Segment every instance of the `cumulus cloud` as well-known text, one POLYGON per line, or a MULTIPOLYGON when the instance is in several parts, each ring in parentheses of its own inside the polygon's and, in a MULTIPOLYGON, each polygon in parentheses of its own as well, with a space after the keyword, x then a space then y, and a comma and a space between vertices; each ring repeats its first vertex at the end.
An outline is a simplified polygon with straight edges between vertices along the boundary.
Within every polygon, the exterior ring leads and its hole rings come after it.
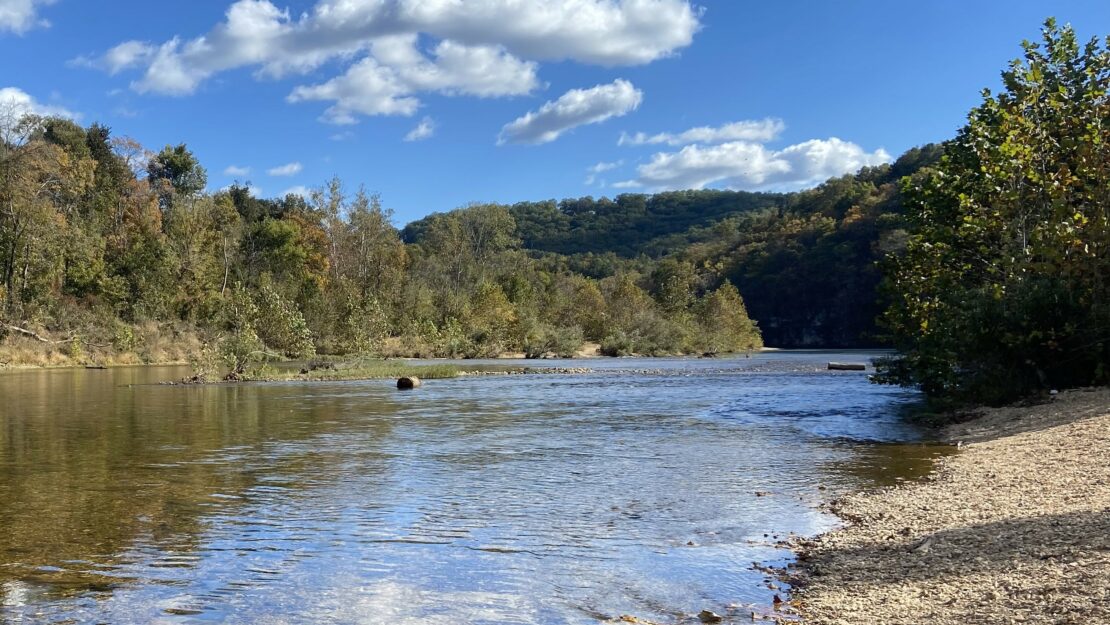
POLYGON ((60 117, 71 119, 78 119, 80 115, 62 107, 40 103, 29 94, 16 87, 0 88, 0 116, 16 119, 29 115, 60 117))
POLYGON ((430 117, 424 117, 419 124, 404 136, 404 141, 409 142, 421 141, 429 138, 434 135, 436 124, 430 117))
POLYGON ((812 140, 775 150, 758 143, 738 141, 709 146, 689 145, 676 152, 655 153, 649 162, 638 167, 637 178, 616 184, 621 188, 644 187, 658 190, 669 189, 698 189, 713 185, 736 189, 759 190, 792 190, 815 185, 829 178, 855 171, 864 166, 878 165, 890 161, 890 155, 881 149, 869 153, 856 144, 835 138, 824 140, 812 140))
POLYGON ((636 109, 642 101, 643 93, 626 80, 618 79, 610 84, 597 86, 587 89, 575 89, 569 91, 556 100, 547 102, 537 111, 528 113, 503 127, 498 140, 498 144, 510 143, 541 144, 553 141, 565 132, 579 126, 602 122, 613 117, 624 115, 636 109))
POLYGON ((786 127, 781 119, 767 118, 762 120, 748 120, 730 123, 717 127, 702 126, 690 129, 680 133, 659 133, 651 136, 641 132, 630 135, 623 132, 617 145, 653 145, 664 144, 672 146, 688 145, 694 143, 713 144, 734 141, 767 142, 777 138, 786 127))
POLYGON ((39 17, 38 10, 42 7, 52 4, 57 0, 0 0, 0 32, 8 31, 21 34, 37 26, 48 26, 49 22, 39 17))
POLYGON ((103 66, 109 73, 114 74, 140 64, 153 56, 156 50, 148 43, 136 41, 129 41, 118 45, 109 50, 103 57, 103 66))
POLYGON ((300 173, 303 169, 303 165, 299 162, 292 162, 284 165, 274 167, 267 170, 267 174, 271 176, 278 177, 292 176, 300 173))
POLYGON ((223 172, 225 176, 246 176, 250 174, 250 168, 233 165, 229 165, 223 172))
POLYGON ((359 115, 412 114, 419 105, 418 95, 423 92, 490 97, 530 93, 537 85, 536 62, 567 60, 605 66, 643 65, 687 47, 700 27, 700 12, 687 0, 425 0, 319 0, 311 9, 296 17, 267 0, 237 0, 227 8, 225 19, 203 35, 190 39, 177 37, 161 43, 126 41, 96 58, 74 60, 113 72, 140 67, 143 74, 131 84, 136 91, 178 95, 193 93, 204 81, 219 73, 238 68, 253 68, 257 77, 279 77, 313 71, 331 60, 354 61, 344 73, 320 84, 300 86, 288 97, 292 101, 321 100, 335 102, 323 119, 348 124, 359 115), (436 42, 427 51, 416 41, 436 42))
POLYGON ((371 45, 372 54, 351 66, 344 74, 319 85, 297 87, 287 99, 292 102, 319 100, 336 102, 324 112, 323 121, 336 124, 352 124, 357 122, 357 115, 413 115, 419 107, 418 92, 437 92, 449 95, 462 94, 487 97, 528 94, 537 86, 536 64, 519 60, 500 49, 488 46, 466 46, 450 41, 442 41, 433 50, 431 59, 426 58, 416 47, 416 35, 382 37, 371 45))
POLYGON ((617 168, 624 164, 622 159, 621 161, 611 162, 600 162, 587 168, 587 176, 584 182, 585 185, 592 185, 597 179, 600 174, 617 168))

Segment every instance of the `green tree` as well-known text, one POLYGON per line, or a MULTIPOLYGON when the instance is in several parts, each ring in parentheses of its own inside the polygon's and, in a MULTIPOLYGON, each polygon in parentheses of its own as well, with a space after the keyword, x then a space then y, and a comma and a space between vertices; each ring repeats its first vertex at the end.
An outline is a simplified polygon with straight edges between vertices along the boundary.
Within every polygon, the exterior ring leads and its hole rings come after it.
POLYGON ((971 111, 967 125, 945 147, 945 156, 937 166, 907 180, 905 194, 912 230, 905 253, 891 259, 892 306, 885 318, 900 354, 881 365, 882 381, 919 386, 933 398, 999 403, 1036 390, 1107 382, 1110 371, 1110 300, 1106 281, 1110 278, 1110 136, 1110 50, 1095 40, 1081 46, 1072 28, 1046 22, 1042 44, 1024 43, 1024 58, 1013 62, 1003 74, 1004 90, 996 96, 985 91, 982 104, 971 111))
POLYGON ((152 186, 159 190, 163 210, 169 209, 173 204, 175 198, 189 198, 202 191, 207 183, 207 173, 193 153, 183 143, 176 146, 166 146, 150 160, 147 166, 148 178, 152 186))
POLYGON ((750 352, 758 350, 764 346, 756 323, 749 318, 744 302, 738 290, 730 282, 726 281, 723 285, 705 297, 701 303, 699 316, 702 333, 700 344, 705 351, 712 354, 725 353, 750 352))

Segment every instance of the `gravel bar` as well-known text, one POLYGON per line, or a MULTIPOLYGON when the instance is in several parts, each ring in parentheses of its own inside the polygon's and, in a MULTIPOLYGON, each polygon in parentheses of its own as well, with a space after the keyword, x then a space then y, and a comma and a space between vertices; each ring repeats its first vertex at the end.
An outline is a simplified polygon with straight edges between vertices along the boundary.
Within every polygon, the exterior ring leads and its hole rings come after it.
POLYGON ((815 538, 795 541, 799 562, 787 575, 797 588, 792 601, 809 625, 846 624, 968 625, 973 624, 1110 624, 1110 390, 1090 389, 1061 393, 1046 404, 986 410, 972 421, 947 428, 943 434, 948 442, 959 443, 960 451, 937 462, 935 472, 926 480, 874 492, 853 494, 828 504, 845 522, 845 527, 815 538))

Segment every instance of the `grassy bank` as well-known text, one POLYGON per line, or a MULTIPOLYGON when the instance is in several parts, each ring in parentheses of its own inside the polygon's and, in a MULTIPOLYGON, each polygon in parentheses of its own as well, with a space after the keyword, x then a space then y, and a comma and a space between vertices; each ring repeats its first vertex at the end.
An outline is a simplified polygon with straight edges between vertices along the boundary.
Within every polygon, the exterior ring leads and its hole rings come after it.
POLYGON ((31 336, 9 331, 0 335, 0 367, 24 368, 104 366, 154 364, 186 364, 202 353, 204 342, 196 330, 189 325, 149 322, 135 325, 119 324, 101 328, 88 328, 82 332, 58 333, 51 334, 38 330, 31 336))
POLYGON ((847 522, 845 528, 795 544, 800 560, 791 580, 799 588, 793 600, 810 625, 857 624, 863 623, 952 625, 1011 623, 1110 623, 1110 390, 1069 391, 1042 405, 988 410, 972 421, 946 428, 943 437, 960 445, 960 452, 939 462, 936 471, 928 480, 885 490, 848 496, 832 503, 830 508, 847 522))

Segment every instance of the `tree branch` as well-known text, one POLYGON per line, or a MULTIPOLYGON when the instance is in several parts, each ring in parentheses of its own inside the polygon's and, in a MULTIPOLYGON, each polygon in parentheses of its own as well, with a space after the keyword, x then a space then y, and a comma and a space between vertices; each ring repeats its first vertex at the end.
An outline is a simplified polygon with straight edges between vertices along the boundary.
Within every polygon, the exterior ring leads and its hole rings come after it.
POLYGON ((55 345, 69 343, 74 341, 77 337, 71 337, 67 339, 58 341, 48 339, 42 336, 37 333, 27 329, 6 323, 0 323, 0 325, 9 330, 34 339, 40 342, 55 345))

